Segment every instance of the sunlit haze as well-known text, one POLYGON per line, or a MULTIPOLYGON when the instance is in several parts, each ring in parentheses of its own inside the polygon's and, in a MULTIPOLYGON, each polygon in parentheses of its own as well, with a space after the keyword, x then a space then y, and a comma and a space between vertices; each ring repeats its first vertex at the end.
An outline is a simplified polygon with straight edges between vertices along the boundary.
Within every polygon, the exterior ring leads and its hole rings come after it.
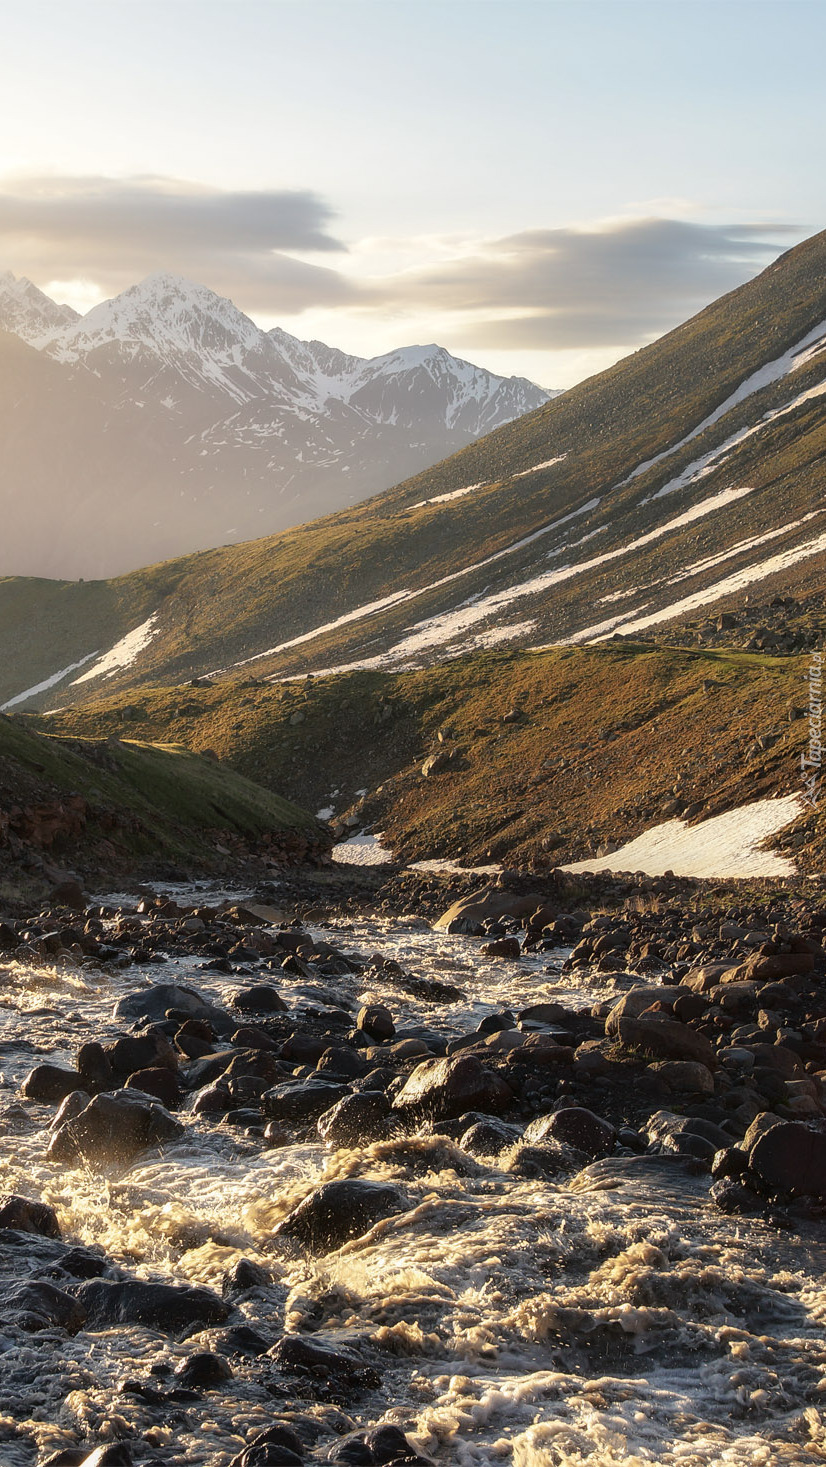
POLYGON ((824 7, 809 0, 660 3, 592 0, 481 0, 224 3, 111 3, 4 5, 3 87, 0 97, 0 263, 81 311, 157 269, 173 269, 230 296, 256 320, 365 354, 432 340, 496 370, 521 373, 549 386, 566 386, 645 343, 763 267, 776 253, 823 225, 824 7))

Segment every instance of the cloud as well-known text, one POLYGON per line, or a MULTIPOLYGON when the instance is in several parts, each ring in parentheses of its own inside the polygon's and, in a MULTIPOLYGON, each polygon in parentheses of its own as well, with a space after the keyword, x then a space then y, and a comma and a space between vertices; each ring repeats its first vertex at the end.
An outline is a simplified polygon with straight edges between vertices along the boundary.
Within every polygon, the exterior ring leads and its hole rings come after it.
POLYGON ((489 242, 451 262, 387 279, 373 289, 385 305, 464 317, 463 340, 470 346, 494 349, 564 350, 634 346, 677 324, 706 303, 750 277, 778 253, 779 245, 767 242, 767 235, 797 230, 756 225, 716 226, 659 218, 610 221, 596 228, 534 229, 489 242))
POLYGON ((346 249, 329 231, 333 210, 312 191, 223 191, 168 178, 38 177, 19 180, 0 188, 0 255, 10 266, 38 279, 91 279, 105 291, 117 292, 159 268, 191 276, 239 300, 249 310, 295 312, 313 305, 334 306, 357 298, 358 290, 339 270, 293 258, 287 251, 329 253, 346 249))

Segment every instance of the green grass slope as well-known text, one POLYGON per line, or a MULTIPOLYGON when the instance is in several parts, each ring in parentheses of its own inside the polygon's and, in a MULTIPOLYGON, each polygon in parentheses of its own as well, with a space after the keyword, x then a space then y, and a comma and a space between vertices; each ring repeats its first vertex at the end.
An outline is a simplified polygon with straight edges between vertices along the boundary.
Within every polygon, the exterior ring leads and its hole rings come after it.
POLYGON ((36 869, 43 859, 52 864, 68 861, 99 877, 158 867, 158 863, 183 863, 199 871, 230 869, 234 859, 255 853, 288 858, 319 854, 330 844, 327 834, 312 815, 271 790, 256 785, 237 771, 176 743, 58 736, 40 733, 15 718, 0 718, 0 869, 36 869))
MULTIPOLYGON (((592 854, 606 841, 624 842, 673 813, 701 819, 762 797, 797 791, 806 719, 788 716, 803 700, 805 657, 775 657, 729 649, 690 649, 628 643, 595 647, 477 653, 436 667, 408 673, 359 672, 284 686, 219 684, 208 688, 144 688, 139 699, 116 697, 67 710, 44 721, 66 733, 107 735, 128 729, 142 738, 172 737, 194 749, 214 747, 232 767, 314 809, 333 805, 337 817, 353 809, 361 824, 385 830, 396 851, 405 858, 451 857, 475 863, 491 859, 551 864, 592 854), (451 756, 441 771, 424 777, 421 766, 434 751, 451 756)), ((793 848, 810 868, 823 859, 823 821, 807 816, 792 832, 793 848)))

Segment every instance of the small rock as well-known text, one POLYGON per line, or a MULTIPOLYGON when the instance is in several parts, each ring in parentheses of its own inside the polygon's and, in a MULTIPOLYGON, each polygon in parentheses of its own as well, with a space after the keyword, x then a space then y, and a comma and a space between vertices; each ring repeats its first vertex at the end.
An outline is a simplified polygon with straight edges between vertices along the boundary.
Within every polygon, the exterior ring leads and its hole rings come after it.
POLYGON ((532 1144, 540 1144, 550 1139, 579 1150, 592 1159, 607 1155, 613 1148, 616 1140, 616 1131, 612 1125, 587 1108, 575 1106, 569 1106, 531 1121, 525 1132, 525 1141, 532 1144))

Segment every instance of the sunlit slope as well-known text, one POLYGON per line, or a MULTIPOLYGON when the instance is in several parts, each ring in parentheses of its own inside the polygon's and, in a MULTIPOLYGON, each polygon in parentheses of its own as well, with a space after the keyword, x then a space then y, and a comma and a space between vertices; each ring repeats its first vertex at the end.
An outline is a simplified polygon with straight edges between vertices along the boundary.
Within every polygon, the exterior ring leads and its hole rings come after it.
POLYGON ((73 672, 24 705, 66 703, 91 693, 212 673, 233 677, 270 676, 360 664, 396 667, 442 660, 474 646, 513 641, 518 645, 628 631, 635 635, 687 601, 713 607, 757 584, 763 592, 821 576, 826 530, 822 517, 826 427, 826 235, 819 234, 661 340, 432 469, 365 504, 275 537, 196 555, 92 587, 9 581, 0 584, 0 698, 6 701, 86 657, 83 683, 72 687, 73 672), (95 659, 151 616, 153 633, 134 661, 95 674, 95 659))

